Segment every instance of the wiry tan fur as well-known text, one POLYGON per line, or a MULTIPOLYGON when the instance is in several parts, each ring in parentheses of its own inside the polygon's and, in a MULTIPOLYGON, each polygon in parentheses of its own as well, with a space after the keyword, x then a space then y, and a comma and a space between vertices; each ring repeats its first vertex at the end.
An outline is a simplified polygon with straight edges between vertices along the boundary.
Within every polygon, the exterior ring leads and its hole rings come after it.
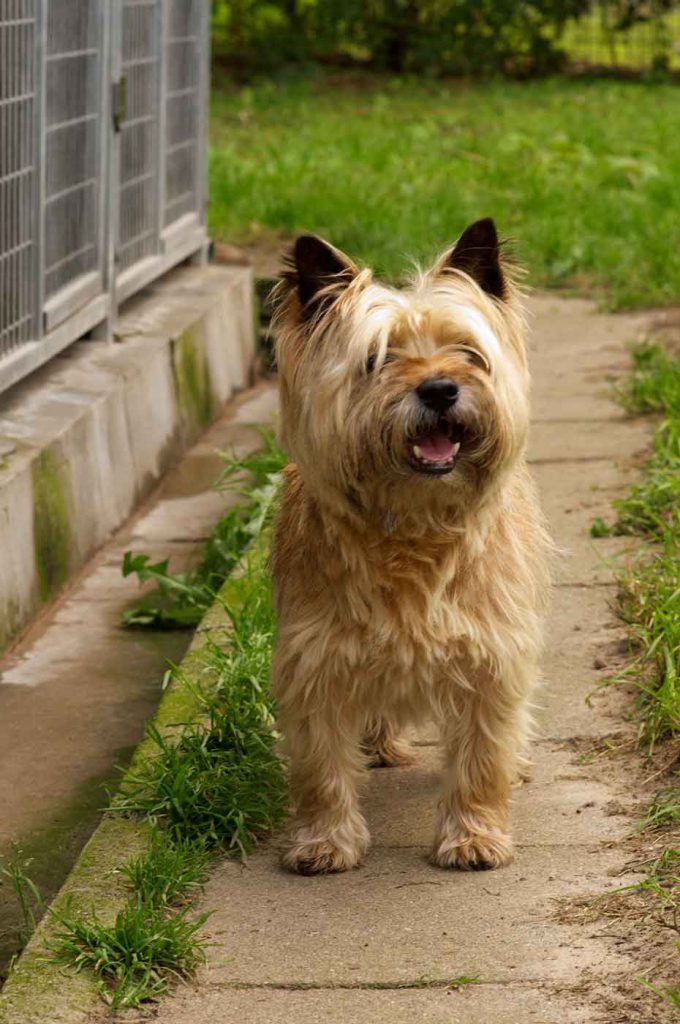
POLYGON ((275 530, 274 567, 278 630, 274 685, 291 768, 294 815, 282 862, 302 874, 344 870, 360 864, 370 839, 356 793, 368 763, 399 765, 410 759, 400 734, 405 725, 432 717, 440 728, 444 753, 444 780, 432 853, 432 862, 443 867, 481 868, 502 866, 512 858, 507 802, 527 743, 528 700, 536 682, 542 612, 547 590, 547 538, 525 457, 529 418, 529 386, 520 295, 507 279, 503 298, 490 296, 466 273, 451 266, 451 252, 403 291, 388 288, 343 257, 348 271, 327 282, 311 318, 302 308, 293 272, 280 288, 277 351, 280 379, 282 440, 293 461, 286 469, 284 495, 275 530), (437 478, 419 476, 404 461, 405 444, 416 430, 419 409, 414 390, 423 379, 441 374, 457 380, 461 391, 456 413, 471 437, 451 473, 437 478), (365 363, 376 356, 371 373, 365 363))

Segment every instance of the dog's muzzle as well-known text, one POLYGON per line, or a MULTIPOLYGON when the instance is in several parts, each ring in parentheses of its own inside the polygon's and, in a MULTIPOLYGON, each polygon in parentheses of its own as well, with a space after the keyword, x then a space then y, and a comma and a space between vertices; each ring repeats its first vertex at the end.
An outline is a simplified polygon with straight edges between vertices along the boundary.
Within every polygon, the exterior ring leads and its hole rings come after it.
POLYGON ((460 389, 457 383, 449 377, 440 376, 426 379, 416 389, 416 394, 423 411, 422 423, 417 432, 407 443, 407 460, 411 468, 422 474, 441 476, 451 472, 464 439, 464 428, 454 420, 453 410, 458 399, 460 389))

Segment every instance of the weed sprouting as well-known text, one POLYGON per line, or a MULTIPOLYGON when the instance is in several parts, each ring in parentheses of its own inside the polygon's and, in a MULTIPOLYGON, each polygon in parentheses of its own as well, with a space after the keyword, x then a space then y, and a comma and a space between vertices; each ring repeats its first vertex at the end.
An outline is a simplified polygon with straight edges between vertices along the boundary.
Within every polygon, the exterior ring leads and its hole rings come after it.
MULTIPOLYGON (((680 826, 680 787, 676 784, 658 793, 650 805, 644 818, 639 825, 642 830, 659 829, 669 826, 680 826)), ((680 776, 680 771, 673 772, 673 777, 676 781, 680 776)))
POLYGON ((21 913, 22 927, 17 937, 21 948, 25 945, 35 929, 44 909, 43 899, 35 883, 28 873, 32 861, 22 859, 20 852, 16 851, 16 856, 0 869, 0 883, 8 883, 18 904, 21 913))
POLYGON ((461 975, 450 980, 449 984, 449 988, 456 991, 462 991, 468 987, 482 983, 481 982, 481 978, 477 975, 461 975))
POLYGON ((156 907, 134 901, 124 906, 117 914, 112 925, 104 924, 95 913, 87 919, 70 912, 52 914, 58 926, 51 946, 56 960, 79 971, 85 968, 92 969, 99 979, 105 999, 115 1009, 135 1006, 142 1002, 156 999, 166 991, 171 977, 189 979, 204 960, 204 943, 198 939, 197 934, 208 915, 190 919, 184 909, 172 914, 161 914, 156 907))
POLYGON ((158 827, 153 827, 148 847, 145 852, 117 870, 125 879, 133 893, 138 906, 165 909, 188 903, 201 888, 206 875, 210 859, 208 848, 199 841, 182 838, 172 839, 158 827))

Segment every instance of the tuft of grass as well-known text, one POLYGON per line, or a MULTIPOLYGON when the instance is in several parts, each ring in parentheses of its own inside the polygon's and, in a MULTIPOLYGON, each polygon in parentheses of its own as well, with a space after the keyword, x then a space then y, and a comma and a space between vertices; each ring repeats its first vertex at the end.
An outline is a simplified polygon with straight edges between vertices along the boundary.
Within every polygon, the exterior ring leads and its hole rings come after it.
POLYGON ((680 294, 680 248, 676 243, 680 206, 680 134, 677 130, 677 85, 559 78, 523 82, 434 80, 333 74, 286 81, 263 81, 240 89, 228 88, 213 93, 210 162, 210 230, 219 239, 271 248, 271 240, 313 230, 394 280, 407 272, 411 260, 426 261, 456 238, 468 223, 483 215, 495 216, 502 234, 516 240, 516 252, 535 286, 592 289, 612 309, 673 302, 680 294))
POLYGON ((650 535, 662 541, 667 540, 674 546, 680 536, 680 358, 671 356, 663 347, 653 344, 643 344, 632 349, 633 373, 617 391, 621 403, 629 412, 658 414, 661 418, 654 435, 652 454, 644 481, 632 487, 629 494, 615 504, 618 513, 616 533, 650 535))
MULTIPOLYGON (((644 818, 640 824, 640 828, 644 830, 666 828, 680 825, 680 789, 677 784, 659 792, 650 805, 644 818)), ((674 779, 680 778, 680 772, 676 771, 672 774, 674 779)))
POLYGON ((41 895, 35 883, 28 873, 32 860, 26 860, 22 858, 20 851, 16 850, 15 855, 5 866, 0 867, 0 885, 5 884, 9 886, 18 905, 21 913, 22 926, 17 936, 17 941, 20 948, 24 947, 35 930, 38 922, 44 911, 44 903, 41 895))
POLYGON ((462 991, 471 986, 482 983, 479 975, 461 975, 450 980, 449 984, 449 988, 456 991, 462 991))
POLYGON ((58 926, 51 947, 54 958, 78 972, 85 969, 93 970, 101 983, 103 996, 115 1010, 136 1006, 145 1001, 155 1000, 166 991, 171 978, 190 979, 204 960, 204 946, 196 935, 205 922, 207 914, 191 919, 184 910, 171 914, 162 914, 153 906, 133 901, 118 912, 112 925, 106 925, 94 913, 89 919, 71 913, 53 914, 58 926))
POLYGON ((181 573, 169 573, 167 559, 154 563, 144 554, 125 553, 122 566, 123 576, 136 574, 140 584, 152 581, 156 586, 155 590, 124 611, 122 619, 124 625, 131 628, 182 629, 195 628, 214 601, 217 593, 247 546, 260 531, 269 514, 276 491, 278 475, 286 461, 270 432, 261 430, 261 448, 243 458, 224 455, 224 467, 215 485, 222 489, 237 489, 242 500, 222 516, 204 545, 199 562, 195 567, 181 573))
POLYGON ((148 847, 144 853, 118 869, 118 873, 126 880, 139 906, 166 909, 189 902, 201 890, 210 861, 208 848, 200 841, 180 837, 173 839, 157 827, 152 830, 148 847))
POLYGON ((199 721, 186 724, 179 739, 165 737, 152 725, 147 731, 156 748, 156 754, 126 775, 115 802, 117 810, 141 813, 162 823, 172 836, 234 850, 245 856, 259 836, 281 820, 285 810, 285 789, 281 765, 274 748, 273 711, 268 685, 274 638, 274 626, 268 577, 262 556, 236 584, 243 594, 243 603, 238 611, 231 611, 232 630, 222 646, 208 640, 201 658, 210 678, 210 688, 198 694, 203 714, 199 721))

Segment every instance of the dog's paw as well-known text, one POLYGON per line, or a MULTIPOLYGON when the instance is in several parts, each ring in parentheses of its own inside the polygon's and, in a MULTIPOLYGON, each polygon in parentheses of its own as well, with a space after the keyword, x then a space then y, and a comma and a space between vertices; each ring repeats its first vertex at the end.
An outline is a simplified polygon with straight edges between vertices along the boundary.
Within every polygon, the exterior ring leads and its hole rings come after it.
POLYGON ((301 842, 292 841, 282 854, 281 859, 282 866, 288 870, 306 876, 343 872, 359 866, 362 858, 362 851, 339 846, 329 840, 308 841, 301 842))
POLYGON ((412 765, 416 760, 411 746, 406 740, 395 738, 386 740, 374 747, 367 746, 368 766, 372 768, 385 767, 406 767, 412 765))
POLYGON ((492 870, 510 863, 513 858, 513 844, 511 836, 498 830, 491 832, 482 832, 466 835, 446 835, 435 842, 430 859, 433 864, 443 868, 473 871, 492 870))

